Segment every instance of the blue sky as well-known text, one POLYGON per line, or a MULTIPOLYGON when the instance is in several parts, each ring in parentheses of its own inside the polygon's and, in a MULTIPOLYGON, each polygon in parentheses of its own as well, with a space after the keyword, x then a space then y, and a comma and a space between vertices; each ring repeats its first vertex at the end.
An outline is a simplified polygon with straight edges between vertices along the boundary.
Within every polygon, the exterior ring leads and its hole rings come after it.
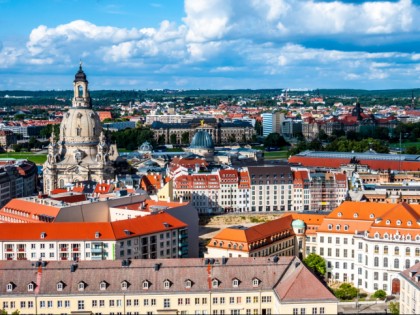
POLYGON ((148 89, 152 88, 195 89, 276 88, 362 88, 367 89, 420 88, 420 1, 409 0, 391 1, 267 0, 74 0, 0 0, 0 90, 11 89, 71 89, 73 78, 81 58, 92 89, 148 89))

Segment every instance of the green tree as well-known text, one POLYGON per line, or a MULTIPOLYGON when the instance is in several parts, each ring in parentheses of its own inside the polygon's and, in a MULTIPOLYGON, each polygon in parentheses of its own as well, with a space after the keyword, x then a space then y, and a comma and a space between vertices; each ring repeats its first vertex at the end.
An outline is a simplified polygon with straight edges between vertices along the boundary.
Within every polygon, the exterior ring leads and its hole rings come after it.
POLYGON ((415 146, 409 146, 405 148, 405 153, 410 154, 417 154, 417 147, 415 146))
POLYGON ((371 296, 374 298, 381 299, 381 300, 385 299, 387 295, 385 291, 383 290, 378 290, 371 296))
POLYGON ((19 121, 21 121, 25 119, 25 114, 17 114, 15 115, 14 116, 14 120, 19 121))
POLYGON ((390 302, 389 305, 389 309, 391 314, 395 315, 399 315, 400 314, 399 303, 400 302, 390 302))
POLYGON ((314 253, 310 253, 303 261, 303 263, 316 274, 319 278, 323 278, 326 272, 326 264, 324 258, 314 253))
POLYGON ((51 136, 52 130, 54 127, 54 137, 56 140, 59 139, 60 127, 58 124, 50 124, 46 126, 40 131, 40 136, 47 139, 51 136))
POLYGON ((21 144, 13 144, 12 147, 15 152, 20 152, 22 149, 23 148, 21 144))
POLYGON ((165 143, 165 139, 164 135, 159 135, 158 140, 158 144, 160 145, 164 145, 165 143))
POLYGON ((173 134, 170 135, 170 142, 172 145, 176 145, 177 143, 177 135, 173 133, 173 134))
POLYGON ((184 132, 183 134, 182 132, 181 139, 181 143, 184 144, 189 144, 190 140, 189 136, 189 132, 184 132))
POLYGON ((269 147, 282 147, 288 144, 282 136, 281 137, 279 133, 270 133, 264 140, 264 145, 266 148, 269 147))
POLYGON ((348 283, 342 283, 339 288, 334 291, 336 297, 342 300, 350 300, 355 298, 358 294, 359 290, 348 283))

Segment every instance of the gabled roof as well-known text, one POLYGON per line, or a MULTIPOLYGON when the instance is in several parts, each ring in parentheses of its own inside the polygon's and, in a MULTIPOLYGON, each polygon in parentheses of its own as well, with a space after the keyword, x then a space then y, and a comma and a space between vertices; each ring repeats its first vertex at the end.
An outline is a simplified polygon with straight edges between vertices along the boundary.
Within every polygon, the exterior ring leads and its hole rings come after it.
POLYGON ((297 302, 295 301, 303 302, 316 301, 320 299, 327 301, 336 302, 337 300, 333 294, 317 279, 315 275, 300 263, 297 267, 292 265, 290 268, 296 268, 295 270, 289 271, 276 287, 275 289, 282 303, 283 302, 297 302))

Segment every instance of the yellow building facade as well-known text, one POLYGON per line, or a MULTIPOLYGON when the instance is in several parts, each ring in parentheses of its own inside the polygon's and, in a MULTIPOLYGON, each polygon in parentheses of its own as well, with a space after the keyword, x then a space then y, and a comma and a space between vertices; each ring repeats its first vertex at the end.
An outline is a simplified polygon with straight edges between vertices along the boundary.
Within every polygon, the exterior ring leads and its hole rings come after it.
POLYGON ((5 261, 0 262, 0 308, 10 313, 17 310, 21 313, 40 314, 145 314, 281 314, 330 314, 337 313, 337 300, 321 282, 295 257, 262 257, 260 258, 180 259, 134 260, 89 262, 85 261, 77 263, 67 262, 52 262, 36 263, 24 261, 11 262, 5 261))

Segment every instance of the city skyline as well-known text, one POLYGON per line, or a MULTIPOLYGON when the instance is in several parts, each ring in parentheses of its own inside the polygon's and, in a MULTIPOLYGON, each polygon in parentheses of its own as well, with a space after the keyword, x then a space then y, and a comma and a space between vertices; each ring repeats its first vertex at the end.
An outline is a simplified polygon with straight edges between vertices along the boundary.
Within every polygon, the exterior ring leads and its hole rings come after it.
POLYGON ((0 90, 36 90, 71 89, 67 81, 82 60, 90 80, 92 90, 105 89, 188 89, 291 88, 295 89, 336 88, 389 89, 396 88, 417 88, 420 84, 420 46, 418 40, 420 33, 420 1, 296 1, 292 0, 256 1, 187 0, 183 1, 158 0, 154 1, 62 1, 58 0, 28 1, 0 0, 0 10, 4 13, 0 22, 0 90))

